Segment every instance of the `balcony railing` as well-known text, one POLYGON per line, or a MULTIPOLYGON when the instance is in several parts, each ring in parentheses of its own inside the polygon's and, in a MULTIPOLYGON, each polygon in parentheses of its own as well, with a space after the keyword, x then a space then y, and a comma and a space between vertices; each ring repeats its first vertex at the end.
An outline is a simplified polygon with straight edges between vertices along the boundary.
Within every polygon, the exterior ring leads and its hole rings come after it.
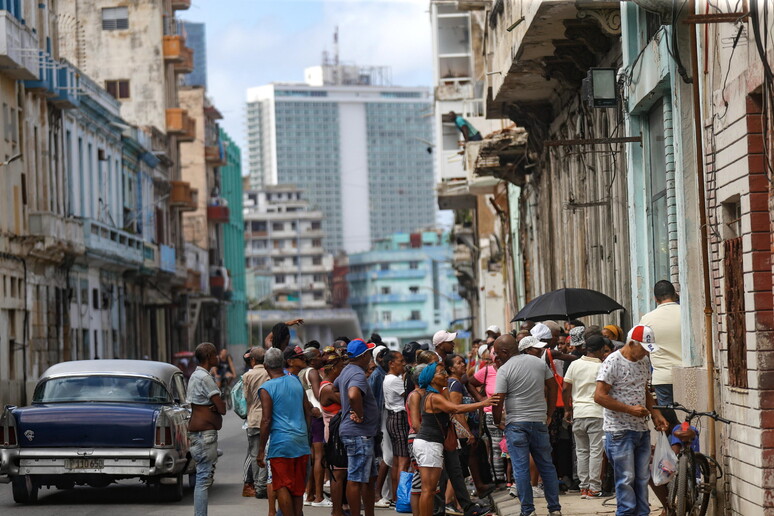
POLYGON ((208 164, 212 166, 219 167, 227 165, 227 159, 220 145, 209 145, 205 147, 205 158, 208 164))
POLYGON ((158 245, 151 243, 147 242, 144 244, 143 257, 143 267, 148 269, 157 270, 159 267, 159 254, 158 245))
POLYGON ((368 326, 373 330, 379 329, 386 330, 418 330, 426 328, 429 324, 425 321, 419 320, 407 320, 403 321, 394 321, 388 322, 378 321, 369 325, 368 326))
POLYGON ((230 212, 228 206, 220 205, 207 205, 207 214, 209 222, 220 223, 228 223, 230 219, 230 212))
POLYGON ((185 47, 183 35, 174 34, 176 35, 167 35, 163 36, 163 55, 166 62, 176 63, 183 61, 183 50, 185 47))
POLYGON ((188 47, 184 46, 181 50, 181 56, 180 60, 174 63, 174 69, 175 73, 189 73, 193 72, 194 68, 194 50, 188 47))
POLYGON ((391 303, 424 303, 427 299, 427 294, 377 294, 377 295, 350 297, 350 305, 378 304, 391 303))
POLYGON ((190 8, 191 4, 191 0, 172 0, 171 5, 172 9, 175 10, 187 10, 190 8))
POLYGON ((55 80, 56 78, 55 88, 56 96, 48 101, 63 109, 73 109, 80 106, 80 86, 79 73, 69 62, 62 60, 59 64, 55 72, 55 80))
POLYGON ((73 254, 83 254, 85 242, 81 220, 73 218, 67 218, 48 212, 31 212, 29 216, 29 234, 39 238, 42 244, 36 244, 36 251, 58 255, 63 251, 73 254))
POLYGON ((110 261, 125 264, 129 266, 141 266, 144 262, 144 256, 145 244, 139 236, 126 232, 91 219, 83 219, 84 238, 87 252, 104 258, 110 261))
POLYGON ((21 22, 21 10, 20 3, 10 2, 11 6, 5 5, 6 1, 0 3, 4 10, 0 10, 0 69, 2 74, 20 80, 35 80, 39 78, 39 54, 36 35, 21 22))
POLYGON ((190 131, 191 122, 193 122, 195 131, 195 120, 191 119, 185 109, 179 108, 168 108, 166 111, 166 121, 167 131, 169 134, 184 135, 190 131))
POLYGON ((191 188, 189 182, 179 181, 170 181, 171 190, 170 193, 170 206, 181 210, 182 211, 195 211, 197 208, 197 198, 198 190, 191 188))
POLYGON ((427 271, 424 269, 402 269, 400 270, 383 270, 363 272, 349 273, 347 277, 349 281, 361 281, 369 279, 416 279, 423 278, 427 275, 427 271))
POLYGON ((26 90, 42 92, 52 95, 56 95, 56 73, 58 68, 57 64, 48 52, 39 49, 37 56, 35 56, 37 72, 34 80, 24 80, 26 90))
POLYGON ((160 270, 171 273, 176 273, 176 248, 162 244, 160 246, 160 270))

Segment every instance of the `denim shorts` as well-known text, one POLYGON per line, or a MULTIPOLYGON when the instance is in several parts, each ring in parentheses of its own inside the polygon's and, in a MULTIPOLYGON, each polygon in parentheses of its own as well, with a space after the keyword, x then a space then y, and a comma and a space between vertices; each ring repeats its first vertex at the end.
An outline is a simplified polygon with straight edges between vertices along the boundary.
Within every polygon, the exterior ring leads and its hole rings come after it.
POLYGON ((363 436, 341 436, 341 440, 347 450, 348 462, 348 472, 347 477, 348 481, 364 483, 368 483, 372 478, 378 476, 378 467, 375 456, 374 449, 374 438, 363 436))

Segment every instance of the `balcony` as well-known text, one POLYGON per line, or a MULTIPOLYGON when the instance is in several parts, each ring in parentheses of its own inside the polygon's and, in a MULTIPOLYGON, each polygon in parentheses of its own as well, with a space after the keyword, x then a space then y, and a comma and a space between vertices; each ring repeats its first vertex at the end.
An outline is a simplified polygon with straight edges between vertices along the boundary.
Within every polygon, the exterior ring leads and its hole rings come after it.
POLYGON ((172 274, 176 273, 176 248, 162 244, 160 246, 160 269, 165 272, 172 273, 172 274))
POLYGON ((196 211, 197 207, 197 198, 198 191, 191 188, 189 182, 179 181, 169 181, 171 187, 169 201, 171 207, 179 209, 181 211, 196 211))
POLYGON ((175 10, 187 10, 190 8, 191 4, 191 0, 172 0, 171 5, 172 9, 175 10))
POLYGON ((0 73, 18 80, 37 80, 39 76, 39 56, 36 35, 21 23, 21 21, 8 10, 0 10, 0 73))
POLYGON ((207 164, 216 167, 221 167, 227 165, 227 159, 220 145, 206 145, 205 148, 205 157, 207 164))
POLYGON ((408 320, 404 321, 385 322, 379 321, 371 325, 372 330, 421 330, 427 328, 428 324, 426 321, 418 320, 408 320))
POLYGON ((165 35, 163 38, 163 54, 165 62, 170 63, 175 63, 182 62, 183 58, 183 49, 185 48, 184 37, 181 35, 165 35))
POLYGON ((195 139, 195 120, 188 116, 187 110, 180 108, 168 108, 166 111, 166 118, 167 134, 180 135, 181 139, 190 135, 192 123, 194 136, 195 139))
MULTIPOLYGON (((527 146, 528 134, 524 128, 511 126, 488 135, 481 141, 466 143, 464 156, 465 168, 469 173, 469 188, 477 178, 488 177, 505 180, 520 186, 524 184, 524 177, 527 172, 520 163, 525 163, 524 157, 527 152, 527 146)), ((474 189, 470 193, 476 193, 474 189)))
POLYGON ((126 267, 138 267, 144 263, 145 242, 137 235, 126 232, 91 219, 83 219, 84 240, 88 255, 91 255, 108 263, 126 267))
POLYGON ((424 269, 402 269, 400 270, 394 270, 362 272, 352 273, 348 274, 347 279, 350 281, 361 281, 369 279, 369 276, 372 280, 381 279, 418 279, 423 278, 427 275, 427 271, 424 269))
POLYGON ((197 291, 201 290, 201 273, 198 271, 190 269, 187 269, 186 273, 186 277, 184 287, 187 290, 197 291))
POLYGON ((184 132, 177 139, 182 142, 192 142, 196 140, 196 120, 188 116, 186 123, 184 132))
POLYGON ((230 278, 228 271, 225 267, 210 267, 210 275, 209 279, 210 287, 210 291, 213 296, 222 299, 226 299, 231 290, 230 278))
POLYGON ((230 219, 230 211, 228 206, 224 205, 207 205, 207 213, 208 221, 219 224, 228 223, 230 219))
POLYGON ((181 51, 181 57, 179 61, 174 62, 174 72, 184 74, 193 72, 194 68, 194 53, 193 49, 184 46, 181 51))
POLYGON ((144 245, 143 254, 143 267, 154 271, 159 269, 159 250, 158 245, 146 242, 144 245))
POLYGON ((34 58, 36 62, 37 73, 34 80, 25 80, 24 85, 27 90, 43 93, 49 96, 54 96, 57 94, 56 87, 57 77, 56 79, 57 64, 53 59, 48 52, 39 50, 34 58))
POLYGON ((427 299, 427 294, 377 294, 377 295, 353 297, 350 298, 350 304, 354 306, 357 305, 378 304, 393 303, 425 303, 427 299))
POLYGON ((56 96, 48 101, 62 109, 74 109, 80 107, 80 89, 79 72, 69 62, 62 60, 55 71, 56 79, 55 90, 56 96))
POLYGON ((30 254, 46 257, 55 260, 63 258, 65 254, 76 255, 84 254, 85 246, 83 229, 80 220, 72 218, 65 218, 49 212, 31 212, 29 216, 29 234, 37 239, 30 254))

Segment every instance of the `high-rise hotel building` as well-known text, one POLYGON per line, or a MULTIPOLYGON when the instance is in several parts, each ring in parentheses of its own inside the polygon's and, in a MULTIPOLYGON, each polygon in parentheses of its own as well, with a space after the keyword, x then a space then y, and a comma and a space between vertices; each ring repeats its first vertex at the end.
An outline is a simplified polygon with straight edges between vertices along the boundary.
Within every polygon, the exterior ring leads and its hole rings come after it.
POLYGON ((301 188, 312 205, 323 212, 324 248, 331 253, 364 251, 370 249, 372 242, 397 232, 411 232, 434 225, 436 211, 433 148, 433 107, 429 89, 389 86, 388 69, 326 64, 305 70, 306 83, 297 84, 275 83, 247 90, 247 120, 250 187, 256 189, 275 184, 293 184, 301 188))

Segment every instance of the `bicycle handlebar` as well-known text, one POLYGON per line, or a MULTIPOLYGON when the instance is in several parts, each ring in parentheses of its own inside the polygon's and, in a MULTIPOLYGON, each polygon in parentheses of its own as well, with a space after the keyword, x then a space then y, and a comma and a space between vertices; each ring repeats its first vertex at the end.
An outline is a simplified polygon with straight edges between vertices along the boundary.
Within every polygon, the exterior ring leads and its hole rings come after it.
POLYGON ((719 421, 726 424, 731 424, 731 421, 720 416, 715 411, 707 412, 700 412, 690 409, 688 409, 678 403, 671 403, 673 404, 661 405, 654 405, 653 408, 658 409, 668 409, 681 411, 689 415, 688 420, 693 419, 695 417, 702 417, 704 416, 709 417, 716 421, 719 421))

